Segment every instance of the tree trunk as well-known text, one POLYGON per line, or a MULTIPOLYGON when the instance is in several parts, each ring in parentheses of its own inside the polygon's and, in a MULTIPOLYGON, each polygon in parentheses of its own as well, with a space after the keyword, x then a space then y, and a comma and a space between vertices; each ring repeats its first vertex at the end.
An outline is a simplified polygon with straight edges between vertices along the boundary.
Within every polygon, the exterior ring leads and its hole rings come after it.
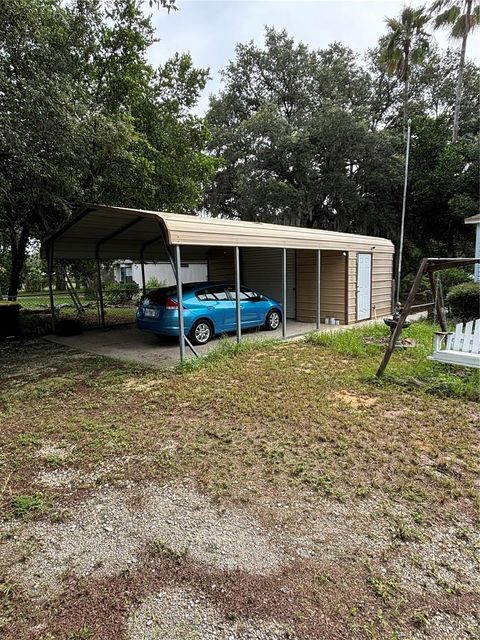
POLYGON ((27 227, 23 226, 18 236, 13 229, 10 232, 11 256, 11 269, 8 292, 8 300, 14 300, 17 298, 18 292, 20 285, 20 280, 26 257, 26 249, 29 238, 29 231, 27 227))
POLYGON ((465 63, 466 49, 468 34, 468 19, 471 13, 472 0, 468 0, 466 13, 467 17, 467 30, 462 39, 461 53, 460 57, 456 91, 455 107, 452 137, 452 142, 455 143, 458 138, 459 121, 463 84, 463 76, 465 63))

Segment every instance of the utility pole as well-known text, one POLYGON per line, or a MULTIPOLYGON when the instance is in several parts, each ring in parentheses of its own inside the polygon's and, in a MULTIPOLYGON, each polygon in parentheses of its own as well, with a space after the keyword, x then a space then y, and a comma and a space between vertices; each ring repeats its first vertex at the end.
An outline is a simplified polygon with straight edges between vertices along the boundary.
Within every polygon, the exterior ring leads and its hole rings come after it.
POLYGON ((410 147, 411 129, 411 119, 408 119, 407 125, 406 148, 405 167, 404 184, 402 205, 401 224, 397 266, 396 288, 395 303, 395 307, 398 308, 400 296, 400 289, 402 265, 402 261, 404 240, 405 216, 406 212, 406 203, 408 179, 410 147))

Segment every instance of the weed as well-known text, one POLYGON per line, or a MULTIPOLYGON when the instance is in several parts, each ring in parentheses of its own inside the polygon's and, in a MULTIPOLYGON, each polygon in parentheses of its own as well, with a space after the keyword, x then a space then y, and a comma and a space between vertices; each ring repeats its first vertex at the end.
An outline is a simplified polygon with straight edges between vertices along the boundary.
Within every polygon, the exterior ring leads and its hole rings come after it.
POLYGON ((69 636, 69 640, 89 640, 93 637, 93 633, 88 629, 89 628, 85 626, 74 632, 69 636))
POLYGON ((48 454, 45 458, 45 462, 48 466, 56 468, 61 467, 64 463, 64 458, 62 455, 54 454, 48 454))
POLYGON ((392 533, 394 538, 402 541, 403 542, 414 542, 419 541, 423 539, 421 532, 416 528, 408 525, 408 523, 402 518, 395 519, 392 533))
POLYGON ((34 434, 21 434, 17 439, 18 444, 22 446, 27 446, 40 445, 41 443, 41 439, 38 435, 34 434))
POLYGON ((369 581, 376 595, 380 597, 386 604, 396 596, 398 592, 399 586, 397 579, 393 576, 381 578, 372 574, 369 579, 369 581))
POLYGON ((167 559, 172 560, 179 563, 185 554, 183 553, 177 552, 173 550, 161 539, 156 539, 153 544, 153 549, 154 553, 163 557, 167 559))
POLYGON ((417 627, 421 628, 425 628, 427 626, 428 620, 428 614, 422 611, 415 611, 412 616, 412 623, 417 627))
POLYGON ((33 512, 44 510, 46 505, 43 495, 40 493, 36 493, 32 495, 23 495, 12 497, 12 504, 14 515, 19 518, 26 518, 33 512))
POLYGON ((176 367, 176 371, 180 373, 189 373, 196 372, 203 369, 209 369, 214 365, 226 359, 238 356, 240 354, 248 352, 258 351, 265 348, 273 346, 279 342, 274 339, 245 339, 240 343, 228 338, 222 338, 215 347, 210 350, 206 355, 197 358, 195 357, 187 359, 176 367))
POLYGON ((15 591, 14 585, 10 583, 4 582, 0 582, 0 597, 7 599, 11 598, 14 595, 15 591))

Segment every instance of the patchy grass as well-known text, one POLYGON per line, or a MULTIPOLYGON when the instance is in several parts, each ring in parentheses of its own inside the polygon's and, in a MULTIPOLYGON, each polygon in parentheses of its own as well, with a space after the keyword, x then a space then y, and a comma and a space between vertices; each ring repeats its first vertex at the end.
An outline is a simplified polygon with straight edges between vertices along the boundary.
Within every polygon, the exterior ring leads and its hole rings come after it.
POLYGON ((233 358, 239 355, 253 352, 264 349, 268 347, 273 347, 279 344, 278 340, 272 339, 252 339, 244 338, 239 344, 234 340, 227 338, 221 338, 215 347, 208 351, 206 355, 198 358, 192 357, 185 360, 176 367, 176 371, 180 373, 192 373, 197 372, 203 369, 211 369, 224 359, 228 358, 233 358))
POLYGON ((361 364, 360 375, 379 385, 388 386, 393 384, 412 389, 423 390, 436 395, 444 396, 463 397, 474 400, 480 400, 480 380, 478 370, 451 366, 432 361, 427 358, 433 351, 433 332, 431 322, 415 322, 402 332, 402 337, 411 340, 416 346, 395 350, 383 377, 378 379, 375 374, 385 350, 386 342, 389 336, 389 329, 381 324, 342 331, 313 333, 309 334, 306 339, 309 344, 326 347, 342 355, 356 358, 361 364))
MULTIPOLYGON (((125 639, 125 615, 141 600, 167 584, 192 588, 216 604, 226 617, 262 616, 293 625, 298 638, 372 638, 412 637, 440 612, 453 616, 474 616, 479 604, 470 568, 475 556, 475 518, 478 514, 479 436, 478 373, 450 368, 425 360, 431 349, 431 327, 421 322, 405 331, 419 346, 394 353, 386 375, 380 382, 374 377, 389 330, 381 326, 310 335, 306 341, 286 342, 258 341, 223 342, 205 358, 169 371, 154 371, 38 341, 0 345, 2 380, 0 395, 0 505, 5 521, 0 527, 1 544, 15 544, 21 562, 35 554, 28 527, 45 522, 71 524, 79 506, 105 491, 188 480, 213 499, 220 509, 234 506, 256 519, 287 547, 293 563, 267 579, 247 572, 224 573, 172 551, 162 535, 150 543, 139 565, 102 579, 75 578, 74 573, 62 577, 64 591, 56 598, 37 607, 17 585, 0 590, 0 630, 8 640, 31 638, 27 629, 44 622, 46 634, 63 640, 85 631, 94 637, 125 639)), ((0 577, 4 585, 16 584, 1 566, 0 577)), ((101 528, 102 535, 114 537, 114 532, 101 528)), ((143 509, 141 499, 132 508, 143 509)))

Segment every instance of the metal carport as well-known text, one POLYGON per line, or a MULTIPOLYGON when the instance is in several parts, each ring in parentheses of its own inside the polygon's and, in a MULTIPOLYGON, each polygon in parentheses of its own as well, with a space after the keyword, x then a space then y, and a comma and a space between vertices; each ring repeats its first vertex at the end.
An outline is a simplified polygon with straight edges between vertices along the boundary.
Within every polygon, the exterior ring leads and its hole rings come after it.
MULTIPOLYGON (((237 340, 241 340, 240 305, 239 299, 240 281, 240 252, 241 248, 279 250, 281 257, 282 307, 287 310, 287 250, 294 250, 310 257, 310 282, 314 284, 315 315, 316 327, 320 327, 320 281, 322 252, 345 256, 345 288, 341 295, 345 297, 345 323, 349 323, 348 300, 352 293, 351 279, 354 269, 354 258, 360 253, 378 255, 379 272, 377 276, 372 273, 371 289, 373 301, 373 291, 377 282, 381 292, 381 309, 388 312, 391 305, 391 265, 394 248, 392 242, 383 238, 298 227, 153 211, 89 204, 81 208, 42 242, 42 253, 48 260, 49 272, 50 300, 53 314, 52 270, 54 259, 96 259, 98 267, 100 306, 104 325, 100 272, 101 260, 127 258, 140 261, 142 265, 146 259, 170 260, 176 277, 178 293, 180 335, 184 335, 182 305, 181 260, 203 259, 211 248, 229 248, 233 253, 234 272, 236 289, 237 340)), ((186 336, 180 340, 180 357, 185 358, 186 336)), ((286 313, 282 313, 282 336, 286 336, 286 313)))

